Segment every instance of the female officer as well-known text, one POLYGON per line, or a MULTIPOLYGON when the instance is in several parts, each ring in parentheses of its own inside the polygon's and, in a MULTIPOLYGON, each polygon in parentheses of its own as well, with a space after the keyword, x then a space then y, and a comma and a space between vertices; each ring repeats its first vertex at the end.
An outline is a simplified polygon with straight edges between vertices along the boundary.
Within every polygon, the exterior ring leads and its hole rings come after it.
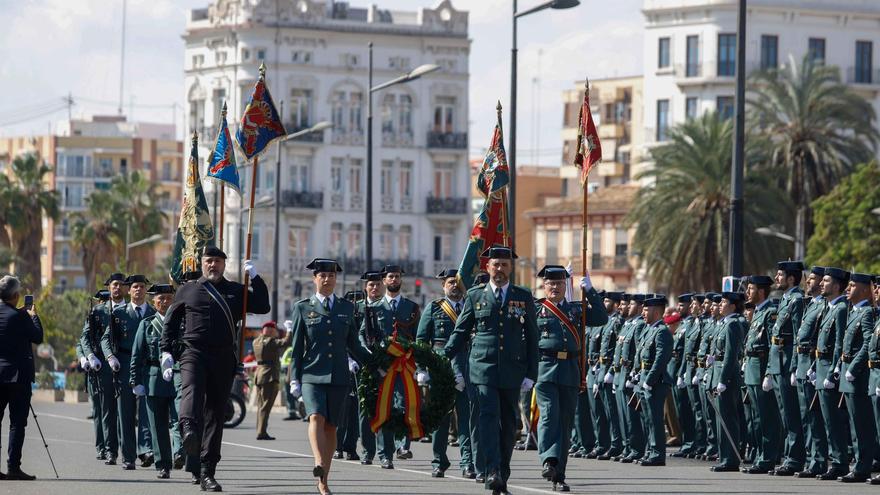
POLYGON ((349 352, 357 361, 364 362, 371 354, 359 343, 354 315, 354 304, 334 295, 337 272, 343 271, 335 260, 317 258, 305 268, 313 270, 316 294, 295 304, 292 317, 293 326, 291 392, 296 397, 302 395, 309 420, 309 438, 316 464, 312 473, 318 480, 317 486, 320 494, 327 495, 331 493, 327 482, 333 455, 337 443, 336 431, 349 389, 350 383, 348 356, 349 352))

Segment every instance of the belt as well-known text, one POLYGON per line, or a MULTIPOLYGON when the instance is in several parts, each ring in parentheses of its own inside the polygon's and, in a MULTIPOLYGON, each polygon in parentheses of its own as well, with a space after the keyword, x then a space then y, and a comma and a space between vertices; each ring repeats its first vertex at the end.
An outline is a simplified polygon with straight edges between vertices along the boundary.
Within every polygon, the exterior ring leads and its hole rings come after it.
POLYGON ((641 361, 641 365, 642 369, 648 368, 649 367, 653 365, 654 361, 641 361))
POLYGON ((631 368, 633 364, 633 362, 629 360, 622 358, 620 360, 620 367, 624 367, 631 368))
POLYGON ((849 363, 853 360, 854 356, 853 355, 845 354, 841 356, 841 360, 845 363, 849 363))
POLYGON ((771 344, 779 346, 780 345, 786 345, 792 342, 791 337, 792 336, 787 336, 777 337, 773 336, 775 337, 771 337, 771 344))
POLYGON ((813 354, 814 348, 815 347, 809 346, 802 346, 798 345, 797 347, 796 345, 796 352, 800 354, 803 354, 808 355, 813 354))
POLYGON ((159 360, 155 360, 149 359, 151 360, 147 360, 147 364, 151 366, 158 367, 160 366, 160 362, 159 360))
POLYGON ((749 357, 765 357, 767 354, 767 352, 763 350, 760 350, 756 351, 746 351, 746 356, 749 357))
POLYGON ((617 365, 612 365, 612 369, 615 373, 619 373, 621 371, 621 367, 617 365))
POLYGON ((880 360, 868 360, 868 368, 874 369, 876 368, 880 368, 880 360))
POLYGON ((609 364, 612 362, 612 358, 600 357, 599 359, 599 363, 602 364, 609 364))
POLYGON ((257 365, 271 366, 277 363, 277 361, 273 360, 261 360, 257 361, 257 365))
POLYGON ((588 359, 588 364, 593 365, 597 364, 598 360, 593 358, 589 358, 591 359, 588 359))
POLYGON ((723 355, 720 355, 716 356, 715 361, 718 362, 723 362, 725 357, 725 355, 721 354, 723 355))
POLYGON ((568 352, 566 351, 551 351, 541 350, 540 352, 542 356, 559 360, 565 360, 569 359, 568 352))
POLYGON ((694 363, 695 361, 695 365, 702 368, 705 367, 705 358, 696 357, 694 363))
POLYGON ((815 357, 819 359, 823 359, 828 360, 832 359, 832 351, 824 352, 817 349, 815 351, 815 357))
POLYGON ((446 343, 446 341, 444 340, 435 340, 432 345, 434 349, 445 347, 446 343))

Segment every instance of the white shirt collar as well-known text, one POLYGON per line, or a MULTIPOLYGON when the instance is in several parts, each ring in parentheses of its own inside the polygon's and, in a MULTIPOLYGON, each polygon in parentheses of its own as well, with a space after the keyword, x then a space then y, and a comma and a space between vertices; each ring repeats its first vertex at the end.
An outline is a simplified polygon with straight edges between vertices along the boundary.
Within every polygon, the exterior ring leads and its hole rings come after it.
POLYGON ((141 314, 142 316, 146 314, 147 307, 147 303, 145 302, 139 306, 135 305, 133 302, 129 302, 130 307, 131 305, 132 311, 136 311, 136 308, 140 307, 141 309, 141 314))
MULTIPOLYGON (((500 286, 502 295, 502 300, 506 298, 506 295, 510 284, 509 281, 505 284, 506 285, 500 286)), ((489 286, 493 294, 494 295, 499 287, 495 285, 493 281, 489 280, 489 286)))
POLYGON ((390 297, 387 293, 383 296, 385 301, 389 303, 389 306, 393 300, 398 306, 402 297, 399 293, 396 297, 390 297))
POLYGON ((159 321, 164 323, 164 315, 163 315, 157 311, 154 313, 155 319, 156 317, 159 321))
POLYGON ((330 306, 334 305, 335 299, 335 294, 332 294, 326 297, 321 294, 316 292, 315 296, 318 300, 321 305, 323 305, 325 299, 329 299, 330 306))

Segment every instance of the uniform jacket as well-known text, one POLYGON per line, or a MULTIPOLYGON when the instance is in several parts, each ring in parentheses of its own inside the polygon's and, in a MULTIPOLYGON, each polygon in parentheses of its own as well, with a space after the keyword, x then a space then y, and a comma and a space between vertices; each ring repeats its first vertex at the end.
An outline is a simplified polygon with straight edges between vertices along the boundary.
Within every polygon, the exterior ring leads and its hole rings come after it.
POLYGON ((683 320, 680 324, 675 334, 673 334, 673 352, 667 370, 675 383, 678 377, 682 376, 686 363, 685 356, 685 349, 687 325, 686 321, 683 320))
POLYGON ((847 325, 848 311, 848 305, 845 294, 827 302, 828 308, 824 313, 818 330, 816 348, 816 363, 817 385, 823 383, 826 378, 834 382, 833 369, 839 360, 847 325))
MULTIPOLYGON (((610 316, 605 316, 606 323, 601 326, 601 332, 599 354, 599 369, 597 370, 598 376, 603 378, 606 373, 612 370, 613 360, 617 338, 622 326, 622 319, 618 312, 610 316)), ((607 314, 602 305, 596 306, 597 310, 607 314)))
MULTIPOLYGON (((444 354, 444 349, 454 329, 458 316, 454 320, 441 308, 441 303, 446 298, 441 298, 431 302, 421 314, 417 330, 416 340, 431 346, 438 354, 444 354)), ((467 349, 463 349, 451 359, 453 371, 463 377, 467 377, 467 349)), ((455 312, 455 302, 448 301, 452 307, 452 311, 455 312)), ((460 302, 460 309, 463 309, 464 301, 463 298, 460 302)))
POLYGON ((660 383, 673 384, 672 379, 668 372, 668 365, 672 355, 673 341, 671 333, 661 319, 649 326, 642 345, 639 357, 642 367, 641 383, 646 384, 652 387, 660 383))
POLYGON ((825 300, 821 295, 807 300, 801 323, 795 335, 794 343, 795 347, 790 370, 792 373, 796 373, 796 377, 800 379, 805 379, 807 372, 812 365, 815 359, 815 351, 818 332, 822 317, 827 307, 825 300))
POLYGON ((869 380, 868 387, 868 396, 874 396, 877 387, 880 387, 880 319, 876 318, 876 313, 875 318, 874 327, 868 347, 869 380))
POLYGON ((715 387, 721 382, 729 388, 739 387, 741 378, 740 371, 740 366, 743 343, 743 335, 745 331, 739 314, 735 313, 727 316, 721 320, 714 337, 712 355, 715 355, 714 369, 711 386, 715 387))
POLYGON ((843 392, 858 393, 867 393, 868 379, 868 348, 874 328, 873 310, 867 299, 853 306, 848 315, 847 324, 842 344, 840 360, 840 381, 839 390, 843 392), (852 382, 845 380, 845 375, 848 370, 856 378, 852 382))
POLYGON ((638 337, 637 333, 644 327, 644 321, 639 317, 628 319, 622 326, 615 349, 614 364, 616 373, 614 379, 614 384, 618 390, 622 390, 626 382, 629 378, 629 373, 633 370, 636 358, 636 350, 638 337))
MULTIPOLYGON (((109 326, 111 309, 113 304, 110 300, 94 305, 83 326, 80 339, 80 343, 82 347, 83 354, 87 357, 93 353, 101 362, 105 359, 101 343, 104 331, 109 326), (89 317, 95 321, 91 325, 95 328, 90 327, 89 317)), ((128 305, 128 302, 122 302, 118 306, 128 305)))
POLYGON ((280 380, 280 358, 285 349, 290 347, 292 342, 292 332, 286 332, 285 338, 275 338, 261 335, 255 338, 253 342, 254 353, 257 361, 257 366, 255 372, 254 381, 255 385, 263 385, 273 383, 278 383, 280 380))
POLYGON ((131 303, 128 303, 123 306, 114 307, 111 317, 104 330, 101 340, 101 345, 104 355, 108 357, 115 354, 118 359, 120 355, 131 355, 134 345, 134 343, 138 328, 142 320, 155 314, 155 309, 147 303, 145 306, 144 314, 139 318, 131 303))
POLYGON ((698 318, 701 329, 701 338, 697 353, 697 359, 703 371, 704 375, 708 375, 711 377, 712 371, 712 367, 707 367, 706 362, 706 356, 711 352, 716 327, 714 318, 710 316, 702 316, 698 318))
POLYGON ((29 384, 34 382, 35 375, 32 348, 32 344, 41 344, 43 340, 43 330, 40 320, 37 316, 31 317, 25 310, 12 307, 4 302, 0 301, 0 383, 10 383, 29 384))
POLYGON ((162 377, 162 371, 160 367, 160 354, 159 345, 164 327, 163 319, 157 312, 141 320, 136 332, 130 366, 130 375, 129 382, 130 386, 143 385, 146 389, 146 395, 156 397, 176 397, 176 391, 173 383, 165 381, 162 377))
POLYGON ((785 292, 779 305, 776 322, 772 327, 768 366, 768 374, 775 375, 789 372, 794 348, 793 341, 796 333, 800 327, 804 312, 804 295, 799 287, 793 287, 785 292), (778 339, 778 343, 774 344, 774 339, 778 339))
MULTIPOLYGON (((537 382, 550 383, 571 387, 579 387, 581 382, 581 372, 579 366, 579 358, 584 339, 584 328, 582 322, 582 306, 580 302, 562 301, 557 307, 566 315, 579 335, 576 340, 559 318, 543 305, 541 298, 535 305, 537 318, 539 359, 537 382), (559 359, 559 352, 566 353, 565 359, 559 359), (577 339, 582 343, 578 345, 577 339)), ((603 306, 603 300, 593 288, 587 291, 587 300, 591 309, 587 311, 587 325, 597 326, 610 323, 609 318, 603 306)))
POLYGON ((696 369, 695 365, 700 344, 701 332, 700 320, 693 316, 687 316, 681 325, 685 327, 684 344, 684 353, 685 359, 682 368, 682 374, 686 384, 690 386, 696 369))
POLYGON ((468 364, 471 383, 504 389, 519 388, 524 378, 537 379, 538 354, 537 349, 537 322, 534 301, 530 292, 526 289, 509 284, 503 301, 498 305, 490 283, 471 288, 466 294, 464 307, 445 349, 446 356, 451 358, 463 349, 469 341, 471 345, 468 364))
POLYGON ((777 317, 776 308, 772 301, 766 300, 756 308, 746 336, 744 350, 745 360, 744 381, 745 385, 761 385, 767 372, 768 360, 770 346, 769 337, 771 330, 777 317))
MULTIPOLYGON (((377 334, 372 338, 390 338, 397 322, 398 337, 411 341, 415 341, 420 312, 419 307, 414 301, 401 296, 396 312, 392 310, 390 302, 383 296, 380 300, 370 305, 370 314, 372 318, 372 331, 377 334)), ((368 340, 366 324, 366 317, 359 328, 359 334, 363 343, 368 340)))

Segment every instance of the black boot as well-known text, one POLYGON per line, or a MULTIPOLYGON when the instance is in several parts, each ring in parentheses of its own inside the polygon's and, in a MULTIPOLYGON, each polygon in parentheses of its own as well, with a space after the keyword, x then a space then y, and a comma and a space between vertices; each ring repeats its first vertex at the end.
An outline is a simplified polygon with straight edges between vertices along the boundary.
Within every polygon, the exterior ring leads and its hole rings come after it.
POLYGON ((200 483, 202 491, 218 492, 222 492, 222 488, 220 484, 214 479, 214 468, 202 465, 201 470, 201 474, 200 483))
POLYGON ((37 478, 22 471, 20 467, 14 468, 10 467, 6 475, 6 480, 18 480, 31 481, 37 478))
POLYGON ((197 435, 194 427, 189 420, 180 420, 180 426, 181 442, 184 449, 188 455, 197 456, 200 454, 200 447, 197 435))

